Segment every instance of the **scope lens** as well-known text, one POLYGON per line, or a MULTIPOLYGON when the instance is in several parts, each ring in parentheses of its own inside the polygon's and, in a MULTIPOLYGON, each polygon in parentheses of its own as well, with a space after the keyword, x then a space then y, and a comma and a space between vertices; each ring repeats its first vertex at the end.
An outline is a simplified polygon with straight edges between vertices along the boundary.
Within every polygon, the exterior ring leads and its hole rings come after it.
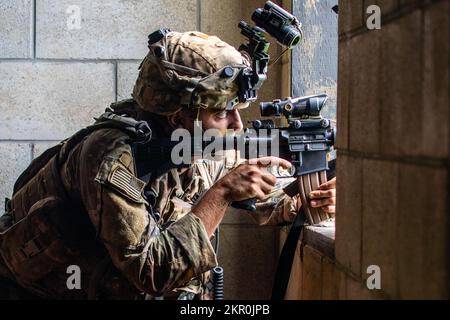
POLYGON ((283 39, 279 39, 280 42, 284 45, 290 48, 294 47, 295 46, 299 43, 301 39, 301 35, 299 31, 295 28, 291 26, 283 28, 283 39))
POLYGON ((274 116, 278 116, 280 115, 280 111, 277 105, 276 105, 272 103, 268 102, 266 103, 262 103, 260 104, 260 108, 261 116, 265 117, 274 116))

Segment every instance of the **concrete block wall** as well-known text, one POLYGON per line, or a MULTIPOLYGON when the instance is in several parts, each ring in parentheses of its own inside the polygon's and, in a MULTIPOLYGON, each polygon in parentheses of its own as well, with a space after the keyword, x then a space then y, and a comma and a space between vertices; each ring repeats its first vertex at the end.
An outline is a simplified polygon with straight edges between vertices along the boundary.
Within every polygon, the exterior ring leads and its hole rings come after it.
MULTIPOLYGON (((237 47, 244 40, 237 27, 238 22, 243 19, 250 23, 253 10, 264 5, 264 0, 241 1, 237 0, 144 0, 124 1, 116 0, 98 1, 76 0, 1 0, 0 5, 0 117, 0 209, 4 206, 4 197, 11 195, 13 182, 32 159, 51 146, 92 122, 94 116, 98 115, 112 102, 129 97, 138 73, 137 67, 147 51, 147 34, 159 28, 168 27, 178 31, 198 30, 218 36, 237 47)), ((269 298, 278 240, 273 229, 255 227, 247 216, 230 213, 224 223, 220 259, 225 264, 226 298, 269 298), (259 266, 251 272, 246 265, 259 266), (256 252, 262 254, 249 255, 256 252)), ((260 94, 261 100, 271 100, 280 97, 282 68, 286 69, 290 59, 284 59, 270 67, 269 78, 260 94)), ((244 121, 259 115, 256 105, 242 112, 244 121)), ((273 43, 270 54, 275 57, 281 50, 273 43)))
MULTIPOLYGON (((450 293, 449 149, 449 70, 448 66, 449 48, 449 23, 450 5, 447 0, 417 1, 377 1, 341 0, 339 4, 339 50, 337 119, 338 123, 337 204, 334 252, 327 254, 323 248, 316 248, 305 236, 298 246, 285 299, 449 299, 450 293), (382 25, 380 30, 368 30, 366 8, 372 4, 380 5, 382 25), (374 265, 380 268, 381 290, 369 290, 366 283, 369 276, 368 267, 374 265)), ((286 237, 287 231, 283 229, 281 238, 286 237)))
POLYGON ((337 267, 352 281, 347 281, 346 298, 366 298, 365 292, 359 292, 360 284, 365 284, 367 266, 378 265, 381 269, 381 296, 389 298, 449 298, 449 292, 449 179, 449 103, 448 98, 449 2, 445 0, 427 1, 340 1, 339 29, 338 124, 338 177, 335 254, 337 267), (380 30, 369 30, 366 25, 366 8, 372 4, 379 5, 382 13, 380 30))
POLYGON ((369 290, 360 279, 347 272, 345 268, 337 263, 334 257, 327 256, 320 250, 318 250, 307 244, 303 244, 299 242, 295 255, 290 279, 285 298, 287 300, 343 300, 347 299, 352 300, 369 300, 384 299, 389 298, 381 292, 377 290, 369 290))

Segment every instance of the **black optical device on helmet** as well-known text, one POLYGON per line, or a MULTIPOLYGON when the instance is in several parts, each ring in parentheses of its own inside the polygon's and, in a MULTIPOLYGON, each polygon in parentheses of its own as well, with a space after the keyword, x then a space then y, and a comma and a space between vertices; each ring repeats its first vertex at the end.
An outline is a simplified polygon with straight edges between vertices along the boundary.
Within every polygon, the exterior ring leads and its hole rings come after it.
POLYGON ((240 102, 251 102, 256 100, 257 96, 257 91, 265 80, 270 57, 268 53, 269 43, 264 37, 265 31, 275 38, 279 43, 289 49, 297 45, 300 41, 302 37, 301 26, 297 18, 282 8, 270 1, 267 1, 264 7, 256 9, 252 16, 252 20, 256 23, 256 26, 251 26, 242 20, 238 26, 241 30, 241 34, 248 38, 248 42, 240 46, 239 50, 248 56, 252 63, 252 67, 242 70, 238 78, 239 90, 238 98, 240 102))
POLYGON ((295 16, 294 16, 270 1, 267 1, 263 9, 261 8, 256 9, 252 16, 252 20, 256 23, 257 26, 267 31, 271 35, 276 38, 279 43, 289 48, 291 48, 297 45, 301 39, 301 32, 295 25, 299 25, 298 21, 295 16))
POLYGON ((161 40, 164 36, 170 32, 171 32, 171 29, 167 28, 164 28, 157 30, 152 33, 148 36, 148 44, 149 46, 161 40))

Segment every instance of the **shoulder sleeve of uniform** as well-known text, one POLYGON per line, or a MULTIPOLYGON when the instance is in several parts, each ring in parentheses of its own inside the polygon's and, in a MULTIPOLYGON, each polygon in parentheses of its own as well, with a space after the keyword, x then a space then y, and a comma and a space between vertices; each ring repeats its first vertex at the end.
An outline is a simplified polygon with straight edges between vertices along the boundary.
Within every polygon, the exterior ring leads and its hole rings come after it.
POLYGON ((94 181, 112 190, 133 201, 140 203, 145 203, 142 193, 145 183, 134 175, 134 164, 131 152, 131 148, 128 135, 116 129, 106 129, 95 132, 84 141, 80 156, 80 168, 81 178, 86 178, 81 187, 87 186, 94 181))
POLYGON ((94 180, 112 189, 131 200, 140 203, 144 203, 143 192, 145 182, 135 177, 132 167, 130 167, 133 161, 128 148, 122 148, 122 152, 120 156, 106 156, 102 162, 94 180))
POLYGON ((65 176, 69 177, 70 189, 79 194, 84 206, 88 212, 96 228, 99 226, 102 201, 102 192, 107 191, 114 193, 119 197, 131 202, 138 204, 146 203, 141 193, 144 183, 134 176, 133 163, 131 155, 130 138, 126 133, 116 129, 102 129, 94 132, 84 139, 78 148, 78 155, 70 157, 69 161, 65 165, 63 169, 65 176))

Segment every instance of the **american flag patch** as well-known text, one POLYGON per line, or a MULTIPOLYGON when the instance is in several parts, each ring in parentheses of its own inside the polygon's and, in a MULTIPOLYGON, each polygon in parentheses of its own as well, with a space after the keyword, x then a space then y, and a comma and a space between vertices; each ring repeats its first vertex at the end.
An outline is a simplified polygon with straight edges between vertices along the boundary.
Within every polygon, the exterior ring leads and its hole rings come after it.
POLYGON ((130 173, 125 169, 120 166, 118 166, 113 172, 108 180, 111 184, 125 195, 136 201, 142 201, 142 192, 145 185, 145 182, 137 178, 130 173))

